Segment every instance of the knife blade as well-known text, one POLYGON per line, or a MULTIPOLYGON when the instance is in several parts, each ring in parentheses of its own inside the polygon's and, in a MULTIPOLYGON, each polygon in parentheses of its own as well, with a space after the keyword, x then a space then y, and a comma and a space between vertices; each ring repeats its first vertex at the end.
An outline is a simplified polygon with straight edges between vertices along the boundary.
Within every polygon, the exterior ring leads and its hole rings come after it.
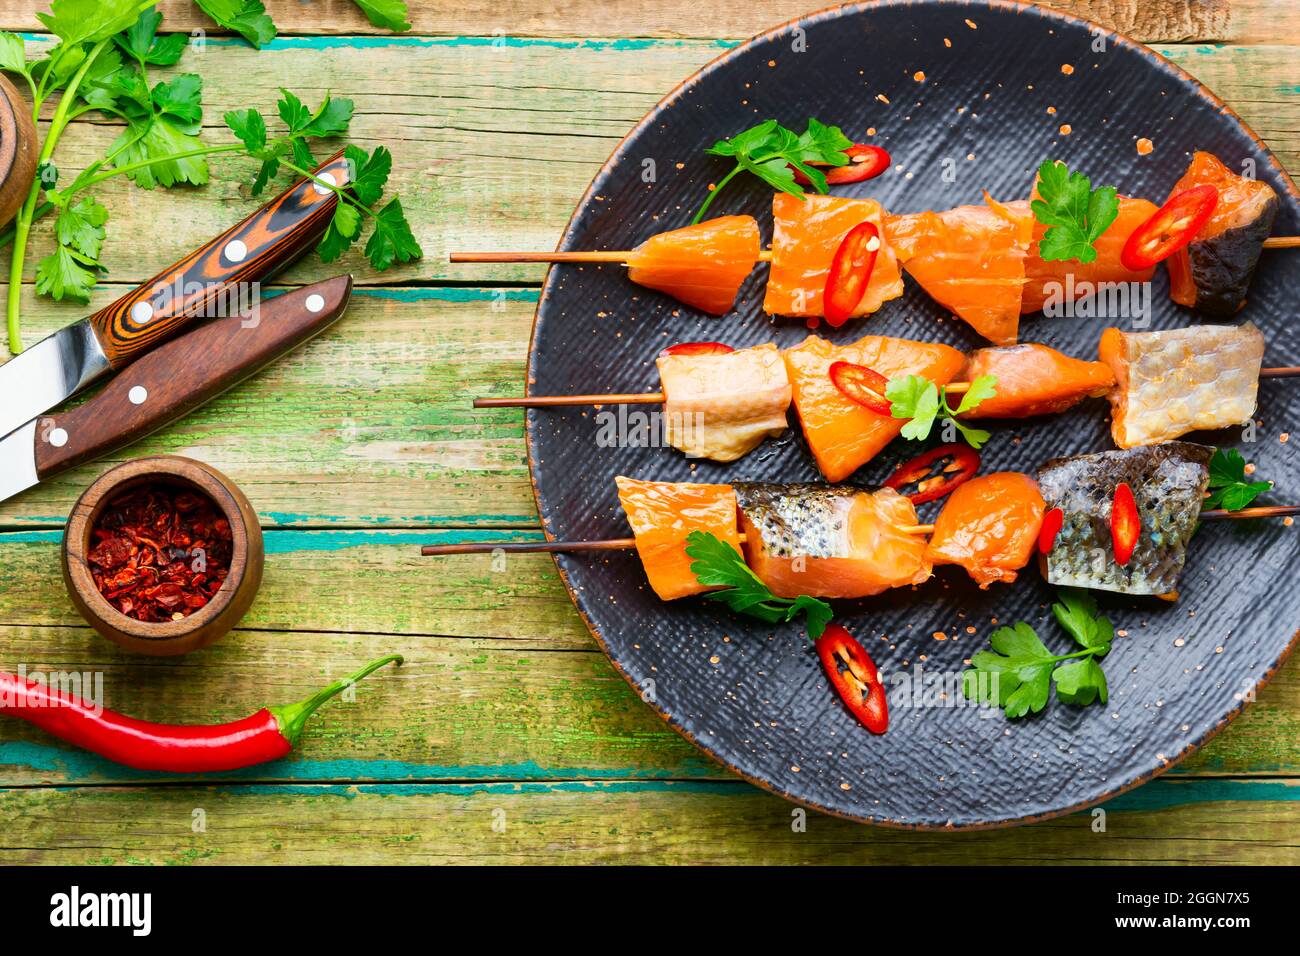
POLYGON ((110 381, 99 393, 80 406, 58 415, 31 420, 0 441, 0 502, 64 470, 119 449, 180 418, 320 333, 343 315, 350 296, 353 278, 344 275, 262 301, 255 324, 242 314, 214 320, 151 350, 110 381))
POLYGON ((341 186, 350 182, 349 165, 340 152, 260 209, 169 268, 97 312, 49 336, 0 367, 0 435, 5 435, 105 376, 123 368, 182 329, 194 319, 223 314, 252 300, 252 286, 282 270, 319 239, 333 216, 339 197, 323 183, 341 186))

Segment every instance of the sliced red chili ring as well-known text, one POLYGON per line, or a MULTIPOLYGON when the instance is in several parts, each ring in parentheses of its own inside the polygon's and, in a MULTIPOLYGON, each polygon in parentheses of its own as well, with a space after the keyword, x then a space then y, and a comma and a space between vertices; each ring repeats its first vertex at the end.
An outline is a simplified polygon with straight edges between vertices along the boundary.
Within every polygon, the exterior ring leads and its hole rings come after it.
POLYGON ((915 504, 922 504, 945 496, 977 473, 980 465, 980 457, 977 451, 963 443, 950 443, 938 446, 904 463, 885 481, 884 486, 900 491, 911 484, 918 484, 918 492, 906 496, 915 504), (934 463, 948 458, 953 460, 934 475, 934 463), (923 483, 927 486, 923 488, 917 483, 923 483))
POLYGON ((887 378, 869 367, 843 361, 835 361, 829 366, 828 375, 831 381, 840 392, 852 401, 882 415, 891 416, 891 404, 885 394, 888 384, 887 378))
POLYGON ((863 222, 849 231, 842 240, 834 256, 825 282, 822 315, 831 326, 838 327, 848 319, 861 301, 868 285, 881 243, 877 227, 872 222, 863 222))
POLYGON ((1125 566, 1131 557, 1140 537, 1141 525, 1136 503, 1131 487, 1126 483, 1121 482, 1116 488, 1112 504, 1111 519, 1112 542, 1115 560, 1121 566, 1125 566))
MULTIPOLYGON (((836 185, 864 181, 879 175, 889 168, 892 161, 889 153, 881 147, 869 144, 856 144, 843 151, 850 160, 845 166, 829 167, 825 175, 828 185, 836 185)), ((805 174, 794 167, 790 167, 796 181, 805 186, 812 184, 805 174)), ((811 163, 807 165, 823 166, 819 163, 811 163)))
POLYGON ((825 671, 833 686, 853 716, 874 734, 884 734, 888 724, 888 708, 886 694, 875 664, 859 643, 840 625, 831 622, 816 642, 815 647, 825 671))
POLYGON ((1133 271, 1142 271, 1153 266, 1189 244, 1211 216, 1218 203, 1218 191, 1214 186, 1206 184, 1179 191, 1174 195, 1154 214, 1131 233, 1124 245, 1120 257, 1123 267, 1133 271))
POLYGON ((668 347, 660 351, 660 356, 669 355, 708 355, 725 354, 735 352, 732 347, 722 343, 707 341, 679 343, 668 347))
POLYGON ((1059 508, 1053 508, 1045 513, 1039 535, 1038 548, 1041 554, 1049 554, 1054 546, 1055 540, 1063 525, 1064 511, 1059 508))

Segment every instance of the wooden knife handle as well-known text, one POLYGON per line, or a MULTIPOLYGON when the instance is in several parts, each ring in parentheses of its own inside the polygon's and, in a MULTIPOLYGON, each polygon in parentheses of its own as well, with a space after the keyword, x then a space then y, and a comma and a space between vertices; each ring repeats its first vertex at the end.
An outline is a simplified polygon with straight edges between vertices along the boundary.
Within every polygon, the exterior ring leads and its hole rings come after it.
POLYGON ((344 313, 352 287, 351 276, 344 275, 263 301, 253 314, 213 320, 147 353, 111 380, 99 394, 77 408, 38 420, 35 438, 35 462, 40 479, 121 448, 180 418, 321 332, 344 313))
POLYGON ((317 242, 332 219, 339 197, 321 182, 342 186, 349 182, 349 165, 340 151, 312 172, 323 181, 305 177, 269 203, 192 254, 88 318, 113 369, 118 371, 175 333, 194 318, 230 314, 257 297, 252 285, 276 274, 317 242))

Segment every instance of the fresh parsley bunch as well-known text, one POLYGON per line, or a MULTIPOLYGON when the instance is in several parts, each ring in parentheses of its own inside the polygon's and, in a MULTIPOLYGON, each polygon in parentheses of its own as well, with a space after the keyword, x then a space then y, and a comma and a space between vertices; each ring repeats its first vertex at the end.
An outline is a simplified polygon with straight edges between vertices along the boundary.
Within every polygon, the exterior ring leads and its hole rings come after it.
POLYGON ((1037 220, 1048 227, 1039 243, 1039 255, 1045 261, 1075 260, 1081 263, 1091 263, 1097 258, 1097 252, 1093 244, 1117 218, 1119 207, 1116 188, 1112 186, 1092 188, 1090 180, 1081 173, 1071 171, 1060 161, 1045 160, 1038 169, 1037 198, 1031 202, 1031 208, 1037 220))
POLYGON ((1245 472, 1246 463, 1242 455, 1235 449, 1216 449, 1209 463, 1209 494, 1202 505, 1203 509, 1221 508, 1228 511, 1238 511, 1252 503, 1259 494, 1270 489, 1273 483, 1266 481, 1247 482, 1245 472))
POLYGON ((685 553, 695 559, 689 568, 701 585, 725 589, 706 593, 706 599, 726 604, 734 612, 748 615, 769 623, 789 622, 803 613, 809 637, 814 640, 820 637, 833 616, 832 608, 824 601, 805 595, 790 599, 776 597, 745 562, 742 555, 731 545, 711 533, 697 530, 688 533, 685 553))
POLYGON ((1109 651, 1114 638, 1114 629, 1109 619, 1098 614, 1095 600, 1084 591, 1066 589, 1051 608, 1057 621, 1081 649, 1072 653, 1055 655, 1045 646, 1033 628, 1025 621, 997 629, 990 637, 991 650, 977 652, 971 659, 972 668, 963 673, 963 692, 967 699, 1003 708, 1008 719, 1042 711, 1049 698, 1051 686, 1055 684, 1058 698, 1067 704, 1086 706, 1096 701, 1108 702, 1108 688, 1105 674, 1099 662, 1109 651))
POLYGON ((799 134, 782 126, 773 118, 727 139, 720 140, 706 150, 706 154, 735 159, 736 165, 714 188, 693 219, 692 224, 700 222, 710 205, 731 179, 742 172, 748 172, 772 186, 776 191, 803 197, 804 190, 794 177, 792 167, 806 176, 818 193, 828 193, 826 176, 811 163, 835 167, 846 165, 850 161, 844 151, 853 145, 838 127, 826 125, 810 117, 805 133, 799 134))
POLYGON ((975 408, 983 401, 996 395, 997 377, 992 375, 982 375, 973 380, 955 409, 950 406, 946 387, 939 387, 932 381, 915 375, 889 380, 885 396, 890 400, 892 418, 911 419, 901 428, 901 435, 907 439, 922 440, 928 437, 936 420, 949 421, 973 448, 980 449, 991 437, 988 431, 969 427, 960 422, 957 417, 975 408))

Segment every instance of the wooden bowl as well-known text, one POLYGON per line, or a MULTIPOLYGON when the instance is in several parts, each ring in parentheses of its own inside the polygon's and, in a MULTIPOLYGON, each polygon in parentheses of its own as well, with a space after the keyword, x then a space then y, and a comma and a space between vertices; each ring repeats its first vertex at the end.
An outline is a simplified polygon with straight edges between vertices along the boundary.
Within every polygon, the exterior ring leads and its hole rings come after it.
POLYGON ((0 76, 0 116, 0 228, 12 220, 29 193, 37 168, 37 140, 30 107, 7 78, 0 76))
POLYGON ((85 491, 74 506, 65 531, 62 553, 64 577, 71 599, 85 620, 104 637, 130 650, 154 656, 175 656, 208 646, 231 630, 247 612, 261 584, 264 564, 264 545, 258 517, 244 494, 224 474, 201 462, 178 456, 154 456, 127 462, 106 472, 85 491), (206 495, 226 517, 232 530, 232 554, 228 577, 207 604, 183 620, 155 623, 138 621, 119 612, 99 592, 87 563, 93 529, 106 505, 127 490, 149 482, 187 486, 206 495))

